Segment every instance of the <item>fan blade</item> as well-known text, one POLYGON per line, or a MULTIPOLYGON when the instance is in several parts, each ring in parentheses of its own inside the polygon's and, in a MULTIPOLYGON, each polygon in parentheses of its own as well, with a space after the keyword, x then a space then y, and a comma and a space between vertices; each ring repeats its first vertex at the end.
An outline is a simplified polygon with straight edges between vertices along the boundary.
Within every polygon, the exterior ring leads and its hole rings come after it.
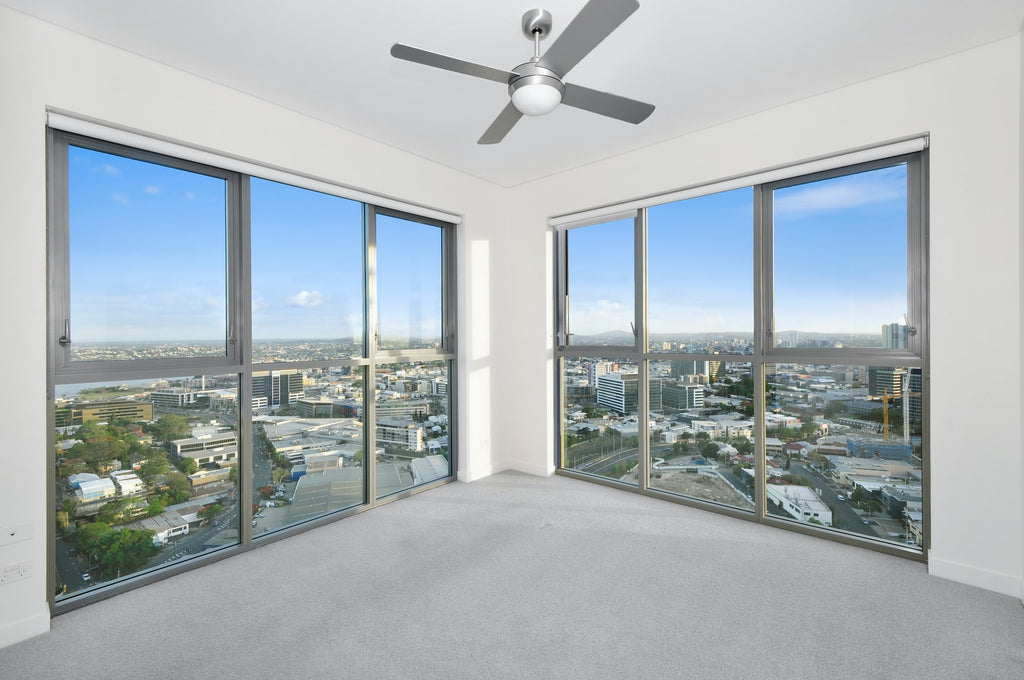
POLYGON ((555 72, 563 77, 627 18, 640 7, 636 0, 590 0, 573 19, 547 51, 539 60, 538 64, 555 72))
POLYGON ((402 43, 395 43, 390 50, 391 55, 397 58, 429 66, 495 81, 507 85, 515 73, 482 65, 413 47, 402 43))
POLYGON ((581 109, 627 122, 637 124, 643 121, 655 110, 655 106, 624 97, 580 86, 566 83, 562 104, 581 109))
POLYGON ((478 141, 478 144, 495 144, 501 142, 506 135, 519 120, 524 115, 509 102, 481 137, 478 141))

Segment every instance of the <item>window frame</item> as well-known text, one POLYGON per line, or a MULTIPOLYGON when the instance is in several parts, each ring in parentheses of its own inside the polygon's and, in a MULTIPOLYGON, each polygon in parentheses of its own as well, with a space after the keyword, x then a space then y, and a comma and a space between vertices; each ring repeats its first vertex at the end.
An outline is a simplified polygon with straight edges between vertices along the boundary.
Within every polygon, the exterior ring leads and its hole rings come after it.
MULTIPOLYGON (((241 170, 224 168, 148 149, 148 145, 178 151, 174 144, 113 130, 110 137, 126 136, 136 147, 106 139, 107 128, 92 126, 104 135, 95 137, 51 125, 46 128, 47 180, 47 447, 53 452, 56 441, 54 425, 56 386, 95 382, 204 375, 237 376, 239 497, 238 542, 162 566, 153 566, 56 598, 56 528, 52 517, 47 521, 48 559, 48 600, 52 614, 60 614, 123 592, 283 538, 455 481, 459 465, 458 410, 457 246, 459 217, 449 221, 396 208, 397 200, 382 198, 383 206, 370 202, 373 196, 324 182, 272 168, 261 174, 260 167, 246 161, 241 170), (225 179, 225 208, 226 356, 134 360, 70 361, 70 349, 59 342, 70 311, 69 149, 74 146, 225 179), (363 373, 363 452, 376 451, 375 370, 403 362, 423 363, 444 361, 447 378, 448 475, 377 498, 375 476, 376 456, 364 454, 362 502, 254 536, 251 525, 254 490, 252 379, 256 373, 294 369, 307 370, 348 366, 363 373), (252 288, 250 179, 254 177, 359 202, 362 206, 362 263, 363 345, 361 357, 254 363, 252 352, 252 288), (376 312, 375 218, 379 213, 441 229, 441 346, 384 352, 370 341, 376 334, 376 312)), ((55 507, 57 475, 52 455, 46 458, 48 507, 55 507)), ((224 158, 226 168, 239 164, 234 159, 224 158)), ((181 146, 182 156, 191 156, 194 150, 181 146)), ((216 162, 219 157, 195 151, 216 162)), ((426 207, 423 212, 448 216, 426 207)))
POLYGON ((50 128, 48 132, 48 170, 49 274, 48 307, 50 356, 55 377, 84 382, 100 374, 114 379, 191 369, 200 366, 209 372, 223 371, 242 363, 239 334, 248 324, 243 321, 240 302, 243 297, 238 273, 243 265, 241 247, 241 225, 242 177, 237 173, 149 151, 135 149, 123 145, 50 128), (76 330, 70 307, 70 221, 68 152, 72 146, 225 180, 225 355, 215 357, 181 357, 155 359, 71 361, 71 348, 76 330), (60 339, 70 330, 70 342, 64 343, 60 339))
POLYGON ((761 185, 759 212, 761 223, 761 234, 756 239, 761 245, 759 256, 754 259, 761 264, 760 289, 760 311, 763 324, 764 355, 785 362, 789 357, 824 358, 837 358, 846 357, 845 361, 873 361, 883 359, 908 362, 920 361, 924 353, 927 319, 925 282, 926 278, 926 247, 924 223, 924 193, 923 158, 925 151, 802 175, 761 185), (774 245, 773 198, 776 190, 903 165, 907 165, 907 305, 908 347, 902 350, 895 348, 788 348, 775 346, 774 311, 774 245))
POLYGON ((790 173, 783 168, 753 175, 748 185, 738 178, 706 184, 704 188, 685 189, 647 198, 621 204, 636 208, 635 237, 636 343, 632 346, 577 346, 568 344, 568 230, 623 218, 623 213, 612 214, 613 207, 578 213, 586 219, 555 218, 551 219, 554 259, 554 459, 556 473, 760 523, 924 562, 930 547, 929 383, 928 250, 928 145, 925 137, 918 146, 910 141, 892 146, 900 151, 891 155, 869 149, 852 153, 850 164, 829 163, 827 169, 807 172, 808 164, 797 164, 790 173), (782 363, 819 363, 856 364, 871 367, 901 366, 921 369, 923 546, 912 549, 880 538, 874 539, 836 529, 800 525, 768 514, 766 489, 765 412, 767 397, 763 389, 754 389, 755 512, 751 513, 703 499, 664 492, 650 487, 650 461, 648 385, 651 362, 669 360, 749 362, 755 386, 764 386, 767 366, 782 363), (898 165, 907 164, 907 310, 908 348, 774 348, 772 290, 772 192, 776 189, 898 165), (753 187, 754 213, 751 226, 753 237, 753 355, 738 355, 649 352, 647 321, 647 209, 657 205, 731 190, 744 186, 753 187), (616 356, 636 361, 639 374, 639 409, 638 484, 634 485, 565 467, 564 386, 564 360, 578 358, 615 360, 616 356))

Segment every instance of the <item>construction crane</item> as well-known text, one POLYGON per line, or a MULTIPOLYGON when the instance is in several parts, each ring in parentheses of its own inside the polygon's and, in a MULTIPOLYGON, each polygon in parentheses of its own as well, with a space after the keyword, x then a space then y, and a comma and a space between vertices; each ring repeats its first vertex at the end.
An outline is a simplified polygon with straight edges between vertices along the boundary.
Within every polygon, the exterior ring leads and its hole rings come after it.
MULTIPOLYGON (((885 441, 889 441, 890 436, 889 423, 889 403, 891 399, 902 399, 903 429, 903 442, 909 444, 910 442, 909 403, 909 397, 915 396, 920 397, 921 392, 910 392, 906 389, 906 385, 901 384, 901 392, 889 396, 888 388, 884 390, 884 395, 880 398, 883 404, 883 437, 885 441)), ((903 374, 901 383, 905 382, 909 377, 903 374)))

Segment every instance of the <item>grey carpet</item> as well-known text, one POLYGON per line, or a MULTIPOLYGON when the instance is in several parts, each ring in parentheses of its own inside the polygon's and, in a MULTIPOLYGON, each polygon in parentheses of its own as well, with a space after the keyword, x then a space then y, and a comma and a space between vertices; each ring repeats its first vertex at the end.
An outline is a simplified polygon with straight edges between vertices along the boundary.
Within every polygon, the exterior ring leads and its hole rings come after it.
POLYGON ((921 564, 770 528, 561 477, 546 479, 506 472, 471 484, 454 483, 56 617, 49 634, 0 650, 0 677, 97 679, 184 678, 592 678, 808 679, 837 678, 1018 679, 1024 677, 1024 608, 1019 600, 928 576, 921 564))

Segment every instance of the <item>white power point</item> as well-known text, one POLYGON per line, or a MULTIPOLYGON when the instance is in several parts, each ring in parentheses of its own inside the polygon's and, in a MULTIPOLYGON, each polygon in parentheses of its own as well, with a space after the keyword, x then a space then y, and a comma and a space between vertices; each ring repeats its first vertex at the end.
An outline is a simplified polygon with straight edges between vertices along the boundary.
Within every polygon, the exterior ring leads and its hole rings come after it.
POLYGON ((1 585, 29 578, 31 561, 25 561, 6 565, 0 572, 0 585, 1 585))

